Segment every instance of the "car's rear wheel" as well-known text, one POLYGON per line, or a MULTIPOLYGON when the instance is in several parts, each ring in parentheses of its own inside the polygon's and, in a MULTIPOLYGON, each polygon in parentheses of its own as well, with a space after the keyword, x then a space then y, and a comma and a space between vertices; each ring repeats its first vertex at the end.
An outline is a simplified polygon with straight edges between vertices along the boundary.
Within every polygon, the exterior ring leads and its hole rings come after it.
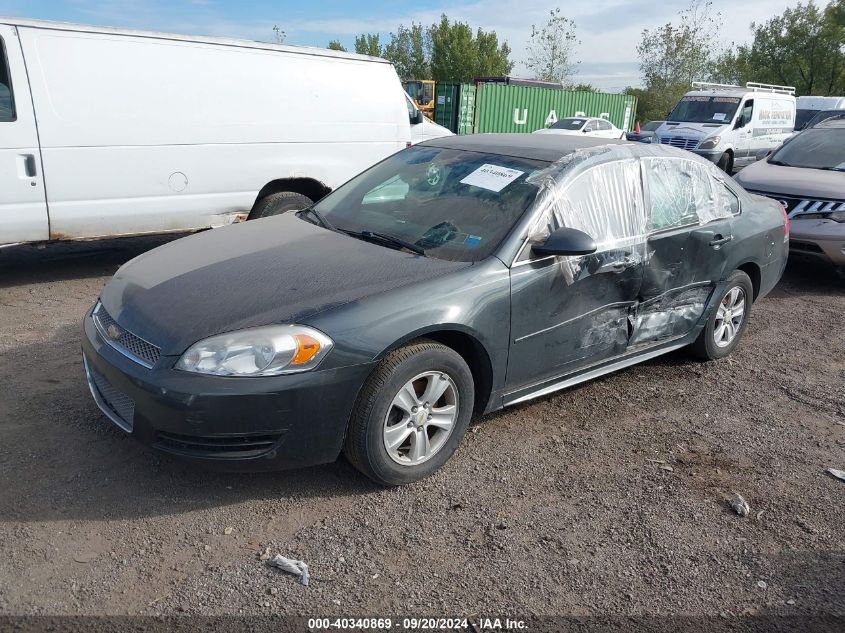
POLYGON ((432 341, 422 339, 388 354, 365 384, 351 416, 344 449, 347 459, 360 471, 378 483, 385 485, 396 485, 413 482, 428 476, 441 467, 451 456, 464 436, 472 414, 474 399, 474 386, 471 371, 461 356, 450 348, 432 341))
POLYGON ((709 360, 714 360, 728 356, 738 344, 746 328, 750 315, 753 298, 753 288, 751 280, 745 272, 737 270, 729 278, 718 305, 709 318, 703 330, 692 347, 697 356, 709 360))
POLYGON ((267 195, 256 203, 249 215, 249 220, 277 215, 291 211, 301 210, 311 206, 314 202, 311 198, 299 193, 287 191, 283 191, 267 195))

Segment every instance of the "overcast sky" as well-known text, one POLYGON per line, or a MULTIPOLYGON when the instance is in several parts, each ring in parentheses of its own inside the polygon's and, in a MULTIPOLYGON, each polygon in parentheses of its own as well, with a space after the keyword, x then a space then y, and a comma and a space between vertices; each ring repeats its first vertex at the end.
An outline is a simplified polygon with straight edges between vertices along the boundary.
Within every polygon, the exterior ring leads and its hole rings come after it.
MULTIPOLYGON (((678 13, 689 4, 687 0, 596 0, 564 3, 530 0, 439 1, 373 0, 313 0, 306 2, 251 0, 225 2, 220 0, 70 0, 0 0, 0 15, 8 15, 195 34, 225 36, 272 41, 274 24, 287 33, 287 43, 324 46, 332 39, 338 39, 351 50, 355 35, 364 32, 379 32, 385 37, 401 23, 408 25, 413 21, 428 25, 438 20, 441 13, 487 30, 493 30, 513 48, 514 75, 525 75, 525 46, 533 24, 541 25, 546 21, 551 7, 560 6, 564 14, 575 21, 580 44, 575 52, 579 61, 577 82, 592 83, 604 90, 617 91, 639 83, 636 47, 643 29, 656 27, 676 18, 678 13)), ((723 14, 724 27, 712 37, 715 46, 749 40, 749 26, 752 21, 762 22, 796 3, 783 0, 714 0, 714 8, 723 14)))

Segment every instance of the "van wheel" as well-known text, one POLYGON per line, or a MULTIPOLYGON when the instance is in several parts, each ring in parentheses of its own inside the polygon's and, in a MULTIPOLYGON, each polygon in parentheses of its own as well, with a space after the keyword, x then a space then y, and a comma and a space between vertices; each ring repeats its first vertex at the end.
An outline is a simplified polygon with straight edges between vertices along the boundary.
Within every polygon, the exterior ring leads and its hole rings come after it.
POLYGON ((474 406, 474 385, 470 369, 459 354, 450 348, 430 340, 420 339, 387 355, 364 385, 350 419, 344 450, 347 459, 361 472, 379 484, 391 486, 409 483, 425 478, 440 468, 453 454, 467 430, 474 406))
POLYGON ((720 158, 717 163, 717 167, 729 175, 731 175, 733 170, 733 157, 729 152, 725 152, 720 158))
POLYGON ((290 211, 301 210, 311 206, 315 202, 306 196, 295 192, 283 191, 268 195, 258 201, 253 208, 248 218, 249 220, 278 215, 290 211))
POLYGON ((753 298, 753 287, 750 277, 744 272, 736 269, 729 278, 718 304, 708 319, 706 325, 693 345, 692 350, 696 356, 706 360, 715 360, 728 356, 738 344, 748 324, 753 298))

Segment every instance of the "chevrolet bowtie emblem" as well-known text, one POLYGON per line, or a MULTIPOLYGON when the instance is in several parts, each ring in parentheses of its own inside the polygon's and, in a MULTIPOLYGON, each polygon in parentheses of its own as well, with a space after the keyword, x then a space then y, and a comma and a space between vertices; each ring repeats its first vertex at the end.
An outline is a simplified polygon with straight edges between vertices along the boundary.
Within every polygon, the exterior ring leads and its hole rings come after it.
POLYGON ((121 335, 121 331, 116 325, 112 324, 108 326, 106 331, 110 338, 114 340, 118 340, 121 335))

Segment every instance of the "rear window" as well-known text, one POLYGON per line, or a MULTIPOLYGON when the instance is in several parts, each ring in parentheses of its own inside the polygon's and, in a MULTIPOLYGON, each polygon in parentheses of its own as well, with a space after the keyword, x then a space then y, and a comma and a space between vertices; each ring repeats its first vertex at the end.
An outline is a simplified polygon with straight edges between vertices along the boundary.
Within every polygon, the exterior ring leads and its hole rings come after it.
POLYGON ((550 126, 551 129, 559 129, 580 130, 583 126, 586 120, 587 119, 581 118, 565 118, 561 119, 550 126))
POLYGON ((5 43, 0 37, 0 122, 7 122, 15 120, 15 113, 13 100, 8 62, 6 54, 5 43))
POLYGON ((781 146, 769 159, 769 163, 777 165, 839 171, 845 171, 845 128, 813 128, 804 131, 797 135, 789 142, 781 146))

